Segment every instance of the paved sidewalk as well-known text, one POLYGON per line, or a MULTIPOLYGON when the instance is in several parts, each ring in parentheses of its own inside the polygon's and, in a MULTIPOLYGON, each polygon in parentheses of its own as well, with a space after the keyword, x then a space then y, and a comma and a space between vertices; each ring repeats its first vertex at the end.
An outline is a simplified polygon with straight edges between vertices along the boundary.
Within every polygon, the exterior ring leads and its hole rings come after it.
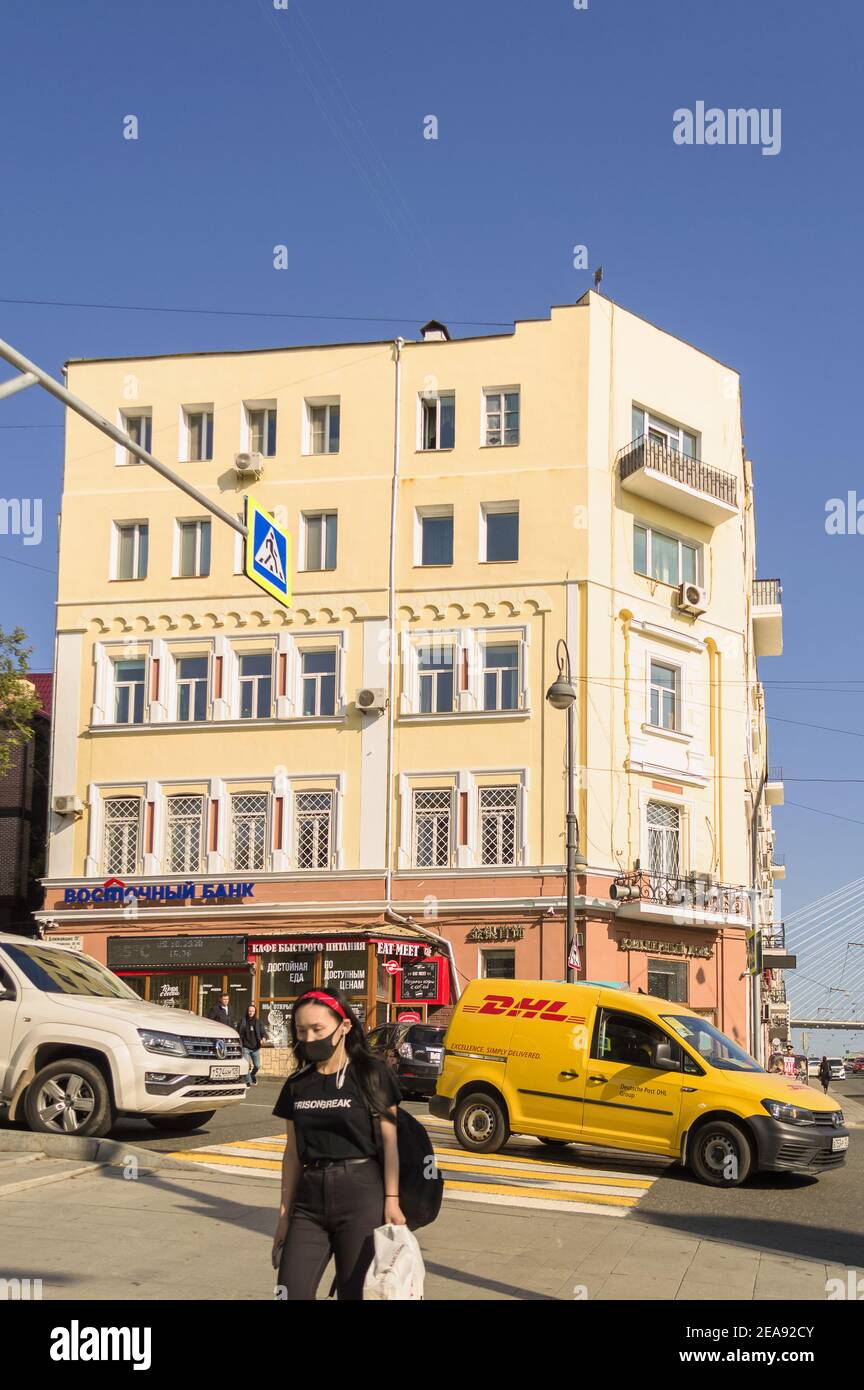
MULTIPOLYGON (((0 1194, 0 1277, 41 1278, 45 1299, 143 1299, 272 1300, 274 1277, 268 1259, 275 1215, 274 1186, 260 1179, 211 1172, 178 1164, 140 1151, 138 1177, 127 1177, 131 1165, 94 1164, 91 1172, 30 1187, 42 1161, 56 1177, 58 1158, 19 1165, 20 1188, 8 1167, 0 1194)), ((699 1299, 708 1301, 753 1299, 824 1300, 827 1278, 847 1279, 848 1266, 667 1230, 635 1216, 616 1222, 597 1216, 471 1206, 467 1203, 445 1206, 437 1224, 418 1233, 427 1266, 426 1298, 433 1300, 699 1299)), ((326 1294, 332 1276, 327 1272, 318 1295, 326 1294)))

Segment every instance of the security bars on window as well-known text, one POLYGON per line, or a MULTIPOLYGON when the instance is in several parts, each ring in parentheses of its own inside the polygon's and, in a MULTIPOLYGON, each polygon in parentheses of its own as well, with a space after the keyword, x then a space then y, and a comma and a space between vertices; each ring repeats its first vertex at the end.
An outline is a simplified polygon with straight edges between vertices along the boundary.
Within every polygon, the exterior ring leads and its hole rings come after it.
POLYGON ((172 873, 196 873, 200 870, 204 797, 195 795, 176 795, 168 797, 167 824, 167 849, 168 871, 172 873))
POLYGON ((451 855, 451 818, 452 796, 450 791, 419 791, 414 792, 414 864, 418 867, 448 867, 451 855))
POLYGON ((516 829, 517 787, 481 787, 480 794, 480 836, 481 862, 485 865, 501 865, 514 864, 516 855, 516 829))
POLYGON ((137 872, 140 815, 140 798, 120 797, 106 799, 104 806, 104 872, 109 875, 137 872))
POLYGON ((316 869, 329 867, 330 853, 332 802, 332 792, 303 792, 297 793, 295 805, 296 825, 296 864, 299 869, 316 869))
POLYGON ((648 828, 649 874, 653 877, 667 876, 676 878, 680 872, 680 813, 678 808, 668 804, 653 801, 648 804, 647 816, 648 828))
POLYGON ((240 871, 263 870, 265 866, 267 831, 268 793, 238 793, 231 796, 232 824, 232 867, 240 871))

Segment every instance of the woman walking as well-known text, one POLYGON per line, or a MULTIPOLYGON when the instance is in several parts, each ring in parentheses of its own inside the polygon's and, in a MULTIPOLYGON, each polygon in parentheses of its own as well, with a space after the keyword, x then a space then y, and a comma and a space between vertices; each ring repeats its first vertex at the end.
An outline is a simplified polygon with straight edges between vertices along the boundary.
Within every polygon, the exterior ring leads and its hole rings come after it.
POLYGON ((257 1085, 257 1076, 261 1063, 260 1050, 263 1042, 267 1040, 267 1032, 257 1013, 256 1005, 249 1005, 245 1014, 237 1026, 244 1057, 250 1062, 250 1069, 246 1081, 247 1088, 257 1085))
POLYGON ((399 1203, 399 1175, 396 1122, 400 1091, 391 1071, 370 1054, 362 1027, 340 989, 310 990, 296 1001, 291 1017, 291 1038, 302 1068, 286 1081, 273 1113, 287 1122, 286 1146, 283 1160, 281 1201, 272 1259, 278 1270, 279 1296, 292 1301, 312 1301, 330 1256, 335 1257, 338 1300, 361 1301, 365 1275, 374 1255, 373 1231, 383 1224, 407 1224, 399 1203))
POLYGON ((827 1096, 831 1075, 831 1068, 827 1056, 823 1056, 820 1063, 818 1074, 819 1079, 823 1087, 823 1091, 827 1096))

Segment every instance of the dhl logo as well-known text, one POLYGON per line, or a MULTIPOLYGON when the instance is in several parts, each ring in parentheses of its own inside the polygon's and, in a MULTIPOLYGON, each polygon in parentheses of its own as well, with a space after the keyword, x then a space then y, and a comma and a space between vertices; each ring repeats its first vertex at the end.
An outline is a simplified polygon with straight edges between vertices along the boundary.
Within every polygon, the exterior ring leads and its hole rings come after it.
POLYGON ((514 997, 502 995, 487 994, 482 1005, 464 1005, 464 1011, 500 1016, 532 1018, 539 1018, 546 1021, 585 1023, 585 1017, 571 1015, 561 1012, 565 1005, 565 1000, 537 999, 523 998, 517 1003, 514 997))

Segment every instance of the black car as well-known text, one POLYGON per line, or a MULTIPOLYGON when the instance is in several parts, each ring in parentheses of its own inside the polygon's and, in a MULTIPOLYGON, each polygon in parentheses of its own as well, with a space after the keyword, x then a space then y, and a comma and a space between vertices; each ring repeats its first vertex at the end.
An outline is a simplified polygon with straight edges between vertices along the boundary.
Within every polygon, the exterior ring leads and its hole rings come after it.
POLYGON ((394 1070, 404 1097, 418 1096, 425 1097, 434 1094, 444 1055, 443 1040, 447 1029, 421 1023, 389 1023, 370 1032, 368 1042, 373 1053, 386 1062, 394 1070))

